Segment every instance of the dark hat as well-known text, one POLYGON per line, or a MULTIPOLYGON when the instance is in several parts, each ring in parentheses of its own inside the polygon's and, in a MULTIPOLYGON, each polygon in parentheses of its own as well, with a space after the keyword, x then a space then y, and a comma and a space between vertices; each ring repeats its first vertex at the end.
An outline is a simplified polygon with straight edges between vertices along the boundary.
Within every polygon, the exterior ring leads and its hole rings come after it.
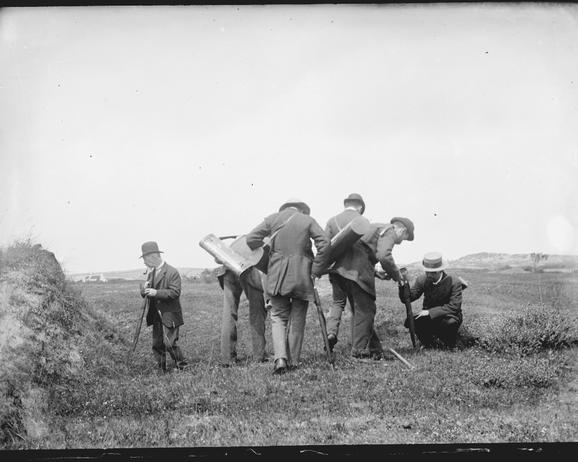
POLYGON ((413 241, 414 237, 414 226, 413 222, 409 219, 404 217, 395 217, 390 220, 390 223, 399 222, 403 224, 408 231, 409 236, 407 240, 409 241, 413 241))
POLYGON ((431 252, 424 255, 422 262, 422 269, 427 272, 436 272, 444 270, 447 268, 447 263, 443 259, 441 253, 437 252, 431 252))
POLYGON ((351 193, 348 197, 344 199, 344 204, 345 206, 347 202, 358 202, 361 204, 362 208, 360 213, 363 214, 365 210, 365 204, 362 198, 362 196, 356 193, 351 193))
POLYGON ((295 198, 291 198, 283 204, 281 206, 279 209, 279 213, 280 212, 286 208, 290 207, 294 207, 298 208, 301 212, 307 215, 310 215, 310 209, 308 205, 299 199, 295 198))
POLYGON ((141 247, 142 251, 142 255, 138 258, 141 258, 147 255, 155 253, 165 253, 159 250, 157 242, 153 241, 148 241, 144 243, 143 243, 141 247))

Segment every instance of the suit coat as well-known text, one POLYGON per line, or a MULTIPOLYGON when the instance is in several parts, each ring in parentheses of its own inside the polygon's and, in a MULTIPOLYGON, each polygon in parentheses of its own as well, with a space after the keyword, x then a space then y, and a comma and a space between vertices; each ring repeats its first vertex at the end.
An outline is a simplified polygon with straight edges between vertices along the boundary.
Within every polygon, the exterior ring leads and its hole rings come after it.
POLYGON ((376 257, 383 269, 394 281, 399 282, 401 281, 401 274, 392 254, 392 249, 396 243, 395 240, 394 228, 392 224, 377 224, 378 233, 376 247, 376 257))
POLYGON ((323 230, 313 218, 289 207, 277 213, 270 215, 246 236, 247 245, 253 250, 263 245, 263 239, 281 229, 270 244, 271 248, 268 265, 266 293, 270 296, 283 296, 310 301, 314 301, 314 293, 311 275, 320 275, 325 257, 325 253, 329 250, 329 241, 323 230), (311 240, 313 238, 318 254, 313 255, 311 240), (291 220, 287 222, 291 216, 291 220))
MULTIPOLYGON (((330 270, 330 274, 337 274, 356 283, 366 292, 375 298, 374 266, 372 252, 371 248, 366 243, 376 231, 375 226, 370 226, 370 233, 365 235, 353 245, 350 249, 337 259, 330 270)), ((328 220, 325 231, 330 240, 352 220, 360 216, 358 211, 347 209, 328 220)))
POLYGON ((442 278, 438 284, 434 285, 432 281, 427 279, 425 273, 418 276, 414 282, 410 284, 410 293, 411 301, 417 300, 422 294, 424 295, 423 308, 429 310, 429 314, 432 319, 443 317, 449 317, 455 319, 460 325, 462 322, 462 312, 461 308, 462 302, 462 283, 458 277, 448 274, 444 272, 442 278))
MULTIPOLYGON (((179 297, 181 292, 181 278, 177 269, 169 265, 165 262, 161 269, 155 272, 154 281, 151 281, 152 271, 148 277, 149 287, 156 289, 157 293, 155 297, 150 297, 149 306, 146 318, 148 326, 152 325, 158 317, 157 310, 161 312, 162 322, 166 327, 174 328, 184 324, 179 297)), ((144 290, 141 290, 141 296, 144 296, 144 290)))
MULTIPOLYGON (((339 259, 334 266, 334 272, 345 278, 356 282, 361 288, 375 299, 376 295, 375 288, 375 264, 379 262, 386 273, 395 281, 401 281, 400 272, 392 256, 392 250, 395 243, 395 238, 392 224, 378 223, 371 223, 368 232, 364 235, 353 245, 351 250, 339 259)), ((336 217, 339 225, 348 219, 357 217, 346 210, 336 217)), ((327 230, 331 232, 333 228, 329 229, 332 219, 328 224, 327 230)))

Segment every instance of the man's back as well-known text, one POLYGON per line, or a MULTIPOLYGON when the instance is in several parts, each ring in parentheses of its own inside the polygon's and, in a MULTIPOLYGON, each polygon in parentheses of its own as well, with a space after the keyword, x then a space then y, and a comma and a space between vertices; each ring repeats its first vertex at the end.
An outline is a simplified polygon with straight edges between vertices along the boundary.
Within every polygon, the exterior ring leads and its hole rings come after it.
POLYGON ((261 245, 263 238, 279 231, 271 244, 271 251, 269 259, 267 281, 267 293, 272 296, 278 295, 289 296, 304 299, 313 299, 313 288, 310 276, 313 262, 315 268, 321 266, 329 245, 326 235, 314 219, 291 208, 287 208, 277 213, 270 215, 259 225, 247 235, 247 245, 253 249, 261 245), (317 254, 314 258, 311 243, 311 238, 316 242, 317 254))
POLYGON ((350 209, 346 209, 337 215, 329 219, 326 226, 325 232, 330 240, 336 235, 350 222, 357 217, 362 216, 356 210, 350 209))

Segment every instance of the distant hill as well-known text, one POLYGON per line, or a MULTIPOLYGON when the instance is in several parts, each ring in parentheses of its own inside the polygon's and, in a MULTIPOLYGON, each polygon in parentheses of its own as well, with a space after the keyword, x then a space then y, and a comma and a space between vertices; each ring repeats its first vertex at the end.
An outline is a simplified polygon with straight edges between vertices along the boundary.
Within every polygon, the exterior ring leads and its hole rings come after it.
MULTIPOLYGON (((137 269, 118 271, 101 272, 91 273, 76 273, 67 275, 69 279, 76 281, 84 280, 86 277, 95 276, 100 276, 107 280, 121 279, 124 280, 144 280, 144 268, 137 269)), ((181 267, 182 268, 177 268, 183 278, 192 278, 199 275, 205 268, 201 268, 181 267)))
POLYGON ((545 257, 536 262, 533 257, 534 254, 517 254, 495 253, 481 252, 483 253, 470 254, 462 257, 456 260, 449 261, 449 266, 453 268, 476 269, 482 269, 496 271, 531 271, 535 269, 541 271, 562 271, 567 272, 574 271, 578 271, 578 255, 555 255, 541 254, 545 257))

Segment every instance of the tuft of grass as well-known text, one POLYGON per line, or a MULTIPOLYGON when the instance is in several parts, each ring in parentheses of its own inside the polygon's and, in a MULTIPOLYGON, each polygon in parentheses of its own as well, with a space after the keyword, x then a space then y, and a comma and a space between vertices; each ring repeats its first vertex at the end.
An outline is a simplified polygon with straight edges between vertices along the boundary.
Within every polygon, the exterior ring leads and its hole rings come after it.
POLYGON ((485 334, 478 339, 478 344, 488 351, 498 353, 512 353, 524 356, 535 354, 547 350, 558 350, 578 345, 578 324, 575 316, 571 316, 566 312, 551 306, 543 304, 527 304, 520 312, 502 317, 496 322, 490 325, 485 334))

